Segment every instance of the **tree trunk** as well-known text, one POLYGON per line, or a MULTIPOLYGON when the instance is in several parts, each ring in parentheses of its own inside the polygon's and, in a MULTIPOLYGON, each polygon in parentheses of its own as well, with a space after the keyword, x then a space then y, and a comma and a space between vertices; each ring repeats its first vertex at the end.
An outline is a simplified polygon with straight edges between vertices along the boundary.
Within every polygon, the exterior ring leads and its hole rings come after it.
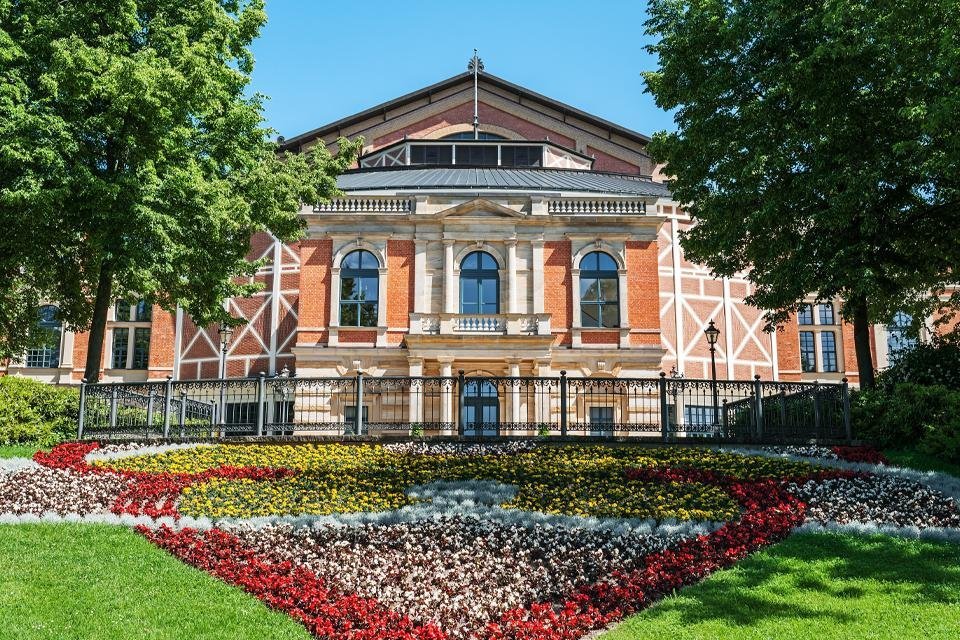
POLYGON ((112 293, 113 267, 109 262, 104 262, 101 266, 95 299, 91 326, 88 343, 84 377, 88 383, 98 382, 100 376, 107 318, 108 312, 111 305, 112 293))
POLYGON ((866 299, 860 298, 848 301, 852 310, 854 333, 854 343, 860 382, 860 388, 865 389, 872 389, 875 385, 875 376, 870 341, 870 326, 866 299))

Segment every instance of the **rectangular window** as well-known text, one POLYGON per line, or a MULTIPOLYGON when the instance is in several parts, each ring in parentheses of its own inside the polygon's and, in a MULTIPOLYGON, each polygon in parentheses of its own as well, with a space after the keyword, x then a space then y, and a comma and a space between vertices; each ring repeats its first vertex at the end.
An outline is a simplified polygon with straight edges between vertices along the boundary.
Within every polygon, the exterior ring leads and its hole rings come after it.
POLYGON ((599 406, 589 407, 589 420, 591 424, 612 424, 614 421, 614 408, 612 407, 599 406))
POLYGON ((410 145, 410 164, 417 164, 448 165, 452 164, 452 145, 410 145))
POLYGON ((115 369, 127 369, 127 359, 129 344, 130 331, 126 328, 115 328, 113 331, 113 339, 112 350, 111 367, 115 369))
POLYGON ((822 325, 834 325, 834 309, 832 303, 819 304, 818 311, 819 309, 819 323, 822 325))
POLYGON ((58 366, 58 349, 59 345, 55 346, 48 346, 32 347, 27 350, 24 363, 27 368, 46 368, 58 366))
POLYGON ((480 146, 470 145, 457 145, 456 150, 456 164, 461 165, 484 166, 497 166, 497 147, 492 145, 489 146, 485 145, 480 146))
MULTIPOLYGON (((356 405, 347 405, 344 410, 344 420, 349 424, 355 423, 356 419, 356 405)), ((367 424, 369 417, 369 407, 365 404, 363 407, 362 421, 367 424)))
POLYGON ((816 359, 814 333, 810 331, 802 331, 799 333, 800 343, 800 352, 802 372, 812 372, 816 371, 816 359))
POLYGON ((714 407, 711 405, 684 405, 684 425, 697 426, 709 425, 718 423, 714 416, 714 407))
POLYGON ((808 304, 804 304, 799 309, 797 315, 798 324, 803 325, 814 325, 812 305, 808 304))
POLYGON ((115 308, 115 320, 122 322, 131 321, 131 306, 129 302, 121 300, 116 303, 115 308))
POLYGON ((134 328, 134 343, 132 369, 147 369, 149 361, 149 349, 150 345, 151 329, 147 328, 134 328))
POLYGON ((834 332, 830 331, 825 331, 820 334, 821 344, 821 353, 823 372, 834 372, 838 371, 836 341, 834 332))
POLYGON ((136 305, 134 310, 135 314, 134 320, 138 322, 149 322, 152 318, 152 305, 151 305, 145 301, 141 300, 136 305))
POLYGON ((542 146, 501 146, 501 166, 506 167, 540 167, 542 164, 542 146))

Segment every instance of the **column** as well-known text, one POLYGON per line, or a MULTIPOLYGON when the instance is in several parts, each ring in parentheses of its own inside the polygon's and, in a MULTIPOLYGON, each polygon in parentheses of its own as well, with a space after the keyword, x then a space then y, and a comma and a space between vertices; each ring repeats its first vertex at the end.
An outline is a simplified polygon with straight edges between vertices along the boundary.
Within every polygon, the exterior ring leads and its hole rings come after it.
MULTIPOLYGON (((453 398, 456 390, 452 385, 448 388, 444 386, 440 401, 440 407, 441 421, 451 426, 444 430, 446 435, 450 435, 455 428, 453 417, 453 398)), ((443 356, 438 359, 440 366, 440 375, 445 378, 452 378, 452 368, 453 358, 449 356, 443 356)))
MULTIPOLYGON (((422 384, 416 384, 411 379, 409 388, 408 407, 408 419, 412 428, 414 424, 422 424, 423 420, 423 402, 425 390, 422 384)), ((423 374, 423 360, 420 358, 408 357, 409 372, 408 375, 412 378, 420 378, 423 374)))
POLYGON ((508 313, 513 314, 518 313, 518 305, 517 260, 517 238, 511 238, 506 241, 507 252, 508 290, 507 309, 508 313))
MULTIPOLYGON (((510 421, 515 424, 522 422, 521 415, 521 389, 518 383, 510 385, 510 421)), ((508 363, 509 376, 513 378, 520 378, 520 360, 516 359, 510 359, 508 363)))
POLYGON ((533 296, 533 313, 544 313, 545 304, 544 281, 544 240, 540 238, 531 241, 532 249, 532 260, 533 296))
POLYGON ((457 313, 458 294, 454 269, 454 240, 450 239, 443 239, 444 251, 444 312, 453 314, 457 313))

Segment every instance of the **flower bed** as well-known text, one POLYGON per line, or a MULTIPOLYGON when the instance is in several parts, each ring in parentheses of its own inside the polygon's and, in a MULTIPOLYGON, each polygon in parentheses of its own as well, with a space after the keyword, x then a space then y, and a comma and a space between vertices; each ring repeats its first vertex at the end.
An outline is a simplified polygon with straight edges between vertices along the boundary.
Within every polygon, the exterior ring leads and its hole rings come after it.
POLYGON ((785 458, 744 456, 699 448, 646 448, 635 446, 548 446, 525 442, 491 446, 423 443, 388 445, 249 445, 141 447, 67 443, 35 457, 37 464, 14 463, 0 470, 0 520, 51 514, 108 514, 139 526, 145 536, 181 559, 247 591, 298 620, 320 638, 576 639, 742 558, 807 523, 874 523, 919 529, 960 531, 960 512, 954 499, 918 481, 854 471, 815 467, 824 451, 809 451, 810 463, 785 458))

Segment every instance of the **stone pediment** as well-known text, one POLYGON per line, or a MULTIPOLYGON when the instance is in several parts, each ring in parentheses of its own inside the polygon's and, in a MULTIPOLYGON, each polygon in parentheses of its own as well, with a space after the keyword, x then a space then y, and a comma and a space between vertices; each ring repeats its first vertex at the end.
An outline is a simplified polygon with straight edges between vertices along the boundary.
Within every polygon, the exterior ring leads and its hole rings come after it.
POLYGON ((522 218, 526 217, 524 213, 484 198, 476 198, 437 212, 433 215, 438 218, 458 217, 481 218, 522 218))

